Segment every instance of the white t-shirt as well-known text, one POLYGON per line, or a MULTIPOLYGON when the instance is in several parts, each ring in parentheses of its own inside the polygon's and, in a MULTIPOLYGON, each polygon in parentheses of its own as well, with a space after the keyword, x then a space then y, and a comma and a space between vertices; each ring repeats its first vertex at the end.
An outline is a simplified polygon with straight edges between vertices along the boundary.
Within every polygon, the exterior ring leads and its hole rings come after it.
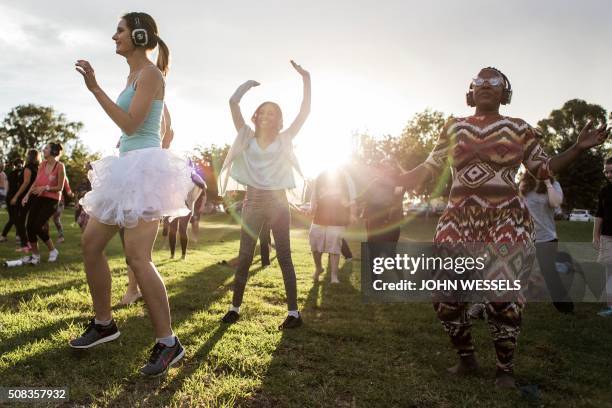
POLYGON ((250 139, 246 148, 238 155, 233 163, 230 174, 233 179, 242 184, 265 190, 281 190, 292 189, 296 187, 295 179, 293 173, 291 157, 282 148, 280 138, 288 136, 281 134, 266 148, 262 148, 254 136, 250 139))
MULTIPOLYGON (((524 197, 525 202, 529 210, 534 223, 535 231, 535 242, 548 242, 557 239, 556 228, 554 217, 555 209, 550 206, 547 193, 539 194, 535 190, 526 194, 524 197)), ((555 190, 561 194, 563 193, 560 185, 556 180, 552 185, 555 190)))

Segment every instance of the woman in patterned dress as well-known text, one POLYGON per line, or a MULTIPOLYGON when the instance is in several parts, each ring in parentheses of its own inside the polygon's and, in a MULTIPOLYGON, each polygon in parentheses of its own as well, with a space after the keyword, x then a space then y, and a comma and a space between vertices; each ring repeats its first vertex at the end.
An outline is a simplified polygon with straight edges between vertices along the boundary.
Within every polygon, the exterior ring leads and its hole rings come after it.
MULTIPOLYGON (((499 112, 500 105, 510 103, 512 92, 509 80, 502 72, 489 66, 481 70, 471 83, 467 97, 467 104, 475 108, 475 115, 464 118, 451 118, 445 125, 436 145, 425 162, 401 177, 399 184, 409 189, 416 189, 431 178, 439 177, 450 165, 452 172, 452 184, 447 207, 438 221, 434 243, 465 243, 469 242, 517 244, 523 252, 520 273, 530 269, 533 262, 533 254, 525 255, 525 249, 532 246, 533 225, 527 208, 518 192, 514 176, 522 163, 536 179, 548 179, 550 172, 557 173, 570 165, 583 151, 603 143, 610 133, 605 123, 596 129, 591 122, 583 129, 572 148, 550 159, 539 143, 534 129, 521 119, 502 116, 499 112)), ((513 357, 519 332, 524 302, 520 298, 512 301, 486 303, 486 314, 497 356, 496 386, 506 388, 514 388, 513 357)), ((434 302, 434 309, 459 356, 459 363, 448 370, 452 373, 461 375, 479 368, 471 336, 471 324, 467 312, 469 304, 455 300, 434 302)))

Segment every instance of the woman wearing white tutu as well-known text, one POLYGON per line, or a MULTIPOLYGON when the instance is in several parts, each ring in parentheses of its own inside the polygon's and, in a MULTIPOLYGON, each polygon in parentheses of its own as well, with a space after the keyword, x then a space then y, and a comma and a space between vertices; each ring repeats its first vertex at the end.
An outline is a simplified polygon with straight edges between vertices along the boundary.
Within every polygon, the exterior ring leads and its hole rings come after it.
POLYGON ((164 105, 164 77, 168 70, 169 50, 159 37, 156 22, 146 13, 128 13, 122 17, 112 38, 116 44, 116 53, 126 58, 130 71, 126 87, 114 103, 97 84, 93 69, 88 61, 80 60, 76 63, 76 69, 83 77, 88 88, 108 115, 122 130, 119 157, 111 156, 93 163, 89 175, 93 189, 82 198, 81 204, 90 218, 82 237, 85 268, 92 298, 95 315, 82 336, 69 342, 72 348, 89 348, 118 338, 120 333, 112 317, 111 304, 111 275, 104 254, 105 247, 120 228, 124 228, 125 255, 138 283, 149 312, 156 338, 150 358, 140 370, 143 375, 156 376, 165 374, 169 367, 184 357, 184 349, 172 331, 169 305, 164 282, 152 262, 151 254, 158 230, 159 220, 164 216, 185 216, 190 210, 184 202, 193 186, 190 168, 186 159, 161 147, 161 135, 169 121, 169 114, 164 105), (156 66, 151 62, 148 55, 155 47, 159 48, 156 66))

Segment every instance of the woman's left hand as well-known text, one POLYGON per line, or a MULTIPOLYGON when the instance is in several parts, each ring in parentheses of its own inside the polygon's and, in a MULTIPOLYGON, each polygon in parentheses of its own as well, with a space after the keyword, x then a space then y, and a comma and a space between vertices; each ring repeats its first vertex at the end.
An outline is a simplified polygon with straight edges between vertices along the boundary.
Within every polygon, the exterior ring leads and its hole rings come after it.
POLYGON ((603 123, 600 127, 596 128, 593 126, 593 122, 591 119, 585 126, 580 133, 577 139, 576 144, 580 149, 586 150, 604 143, 608 137, 610 133, 610 129, 607 128, 606 123, 603 123))
POLYGON ((39 187, 34 187, 31 192, 31 194, 38 195, 45 191, 45 187, 41 186, 37 186, 39 187))
POLYGON ((292 60, 290 61, 294 69, 303 77, 309 77, 310 75, 311 74, 300 65, 295 62, 295 61, 292 60))

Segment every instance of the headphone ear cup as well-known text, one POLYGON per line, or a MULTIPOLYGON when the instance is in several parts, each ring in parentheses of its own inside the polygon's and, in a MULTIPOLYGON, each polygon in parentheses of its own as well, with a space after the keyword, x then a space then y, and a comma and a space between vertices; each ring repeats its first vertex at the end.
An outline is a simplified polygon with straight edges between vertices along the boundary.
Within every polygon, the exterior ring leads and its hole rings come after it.
POLYGON ((471 90, 466 93, 466 102, 469 107, 474 107, 475 105, 473 94, 473 91, 471 90))
POLYGON ((512 90, 510 89, 504 89, 503 95, 503 99, 502 103, 503 105, 507 105, 511 103, 512 97, 512 90))
POLYGON ((137 28, 133 30, 132 31, 132 40, 134 45, 137 46, 146 46, 148 42, 148 34, 146 30, 142 28, 137 28))

